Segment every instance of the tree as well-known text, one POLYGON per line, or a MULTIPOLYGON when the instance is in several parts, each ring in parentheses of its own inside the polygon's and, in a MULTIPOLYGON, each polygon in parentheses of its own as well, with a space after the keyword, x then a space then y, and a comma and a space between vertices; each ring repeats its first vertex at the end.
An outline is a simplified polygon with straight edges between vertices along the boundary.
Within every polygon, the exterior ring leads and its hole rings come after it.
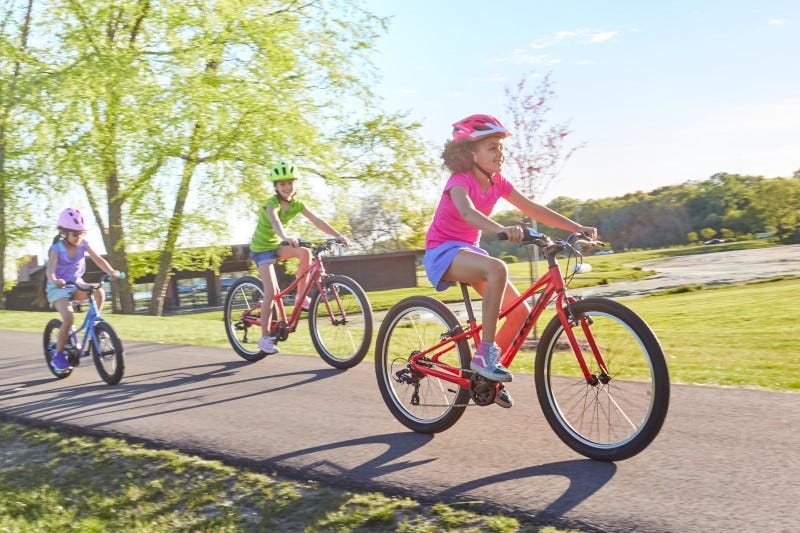
POLYGON ((567 137, 572 133, 567 123, 549 124, 546 117, 551 110, 551 103, 555 93, 548 73, 535 88, 529 88, 529 81, 533 77, 529 74, 522 77, 515 87, 505 89, 507 99, 506 110, 511 117, 511 126, 512 136, 504 141, 507 160, 517 178, 519 191, 533 200, 539 196, 557 177, 564 164, 580 146, 567 147, 567 137))
MULTIPOLYGON (((59 27, 58 53, 50 57, 59 82, 48 95, 48 115, 56 134, 58 152, 52 163, 58 175, 71 176, 80 184, 102 231, 110 262, 121 269, 128 269, 127 250, 160 249, 151 313, 160 315, 178 247, 214 242, 224 236, 230 209, 252 212, 270 191, 263 175, 276 160, 290 159, 298 166, 346 189, 351 180, 382 181, 386 152, 400 169, 416 126, 397 116, 386 117, 373 111, 358 123, 350 118, 356 104, 375 109, 370 89, 366 54, 385 23, 353 3, 300 2, 262 2, 243 7, 237 0, 222 0, 202 8, 196 4, 141 1, 113 2, 53 2, 48 18, 59 27), (349 151, 361 145, 377 147, 348 162, 354 178, 337 175, 349 151)), ((120 304, 123 312, 133 310, 129 296, 120 304)), ((412 172, 389 176, 398 184, 412 172)))
POLYGON ((34 211, 31 207, 31 189, 34 185, 32 166, 25 161, 30 137, 35 125, 34 116, 25 108, 31 97, 32 78, 30 72, 29 36, 32 18, 33 0, 22 3, 13 1, 5 4, 0 14, 2 21, 0 25, 0 309, 5 309, 5 265, 15 263, 7 260, 10 246, 21 242, 32 234, 33 225, 30 215, 34 211))
MULTIPOLYGON (((563 165, 579 147, 568 148, 567 137, 572 133, 567 124, 549 124, 546 117, 551 110, 551 101, 555 95, 548 73, 537 86, 530 89, 528 84, 533 75, 527 74, 512 88, 506 87, 505 94, 507 98, 506 111, 511 117, 511 126, 512 136, 505 140, 507 162, 516 176, 520 192, 531 199, 536 199, 557 177, 563 165)), ((535 277, 534 262, 538 253, 538 247, 526 247, 533 254, 529 256, 531 282, 535 277)), ((535 220, 527 223, 535 225, 535 220)))

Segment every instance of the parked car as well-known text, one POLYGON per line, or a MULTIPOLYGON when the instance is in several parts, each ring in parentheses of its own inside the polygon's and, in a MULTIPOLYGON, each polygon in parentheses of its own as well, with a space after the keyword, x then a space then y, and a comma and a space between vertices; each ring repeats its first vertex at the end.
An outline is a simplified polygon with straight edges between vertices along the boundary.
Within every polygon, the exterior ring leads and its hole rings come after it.
POLYGON ((724 243, 724 239, 717 238, 713 238, 703 242, 704 245, 710 245, 724 243))
POLYGON ((616 253, 611 249, 603 249, 598 251, 593 255, 608 255, 616 253))

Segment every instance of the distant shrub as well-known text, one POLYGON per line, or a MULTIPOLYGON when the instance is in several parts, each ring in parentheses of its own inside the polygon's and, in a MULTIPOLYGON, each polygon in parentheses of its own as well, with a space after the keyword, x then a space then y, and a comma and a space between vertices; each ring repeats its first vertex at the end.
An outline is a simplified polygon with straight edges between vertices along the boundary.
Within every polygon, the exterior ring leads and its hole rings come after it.
POLYGON ((501 254, 498 258, 508 264, 518 263, 519 259, 515 256, 510 254, 501 254))

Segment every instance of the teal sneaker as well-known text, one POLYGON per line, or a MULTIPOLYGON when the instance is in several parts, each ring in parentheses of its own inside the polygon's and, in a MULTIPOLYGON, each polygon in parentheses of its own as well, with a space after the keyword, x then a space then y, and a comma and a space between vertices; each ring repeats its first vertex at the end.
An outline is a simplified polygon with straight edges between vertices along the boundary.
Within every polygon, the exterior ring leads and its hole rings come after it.
POLYGON ((494 343, 490 344, 481 342, 472 359, 470 365, 471 370, 488 380, 502 382, 510 382, 513 378, 512 374, 502 365, 497 363, 500 355, 498 346, 494 343))

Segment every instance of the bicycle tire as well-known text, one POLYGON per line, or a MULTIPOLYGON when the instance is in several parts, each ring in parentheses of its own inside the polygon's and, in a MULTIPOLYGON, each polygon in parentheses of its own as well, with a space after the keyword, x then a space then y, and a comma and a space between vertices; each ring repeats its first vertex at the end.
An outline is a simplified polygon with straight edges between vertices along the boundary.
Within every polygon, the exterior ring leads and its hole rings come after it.
POLYGON ((100 348, 99 352, 94 343, 91 343, 91 350, 96 369, 101 378, 109 385, 114 385, 120 382, 124 374, 124 366, 123 348, 121 340, 109 323, 102 321, 94 323, 94 329, 97 342, 100 348))
POLYGON ((242 314, 260 305, 263 299, 263 286, 260 279, 253 276, 243 276, 233 283, 227 293, 224 308, 224 319, 227 337, 234 350, 238 355, 246 360, 253 362, 263 359, 267 354, 261 351, 257 344, 263 334, 260 325, 252 325, 241 320, 242 314), (256 335, 252 338, 248 337, 249 332, 256 335), (254 326, 257 331, 249 331, 254 326))
POLYGON ((324 361, 335 368, 344 369, 352 368, 361 362, 366 355, 371 345, 373 329, 373 319, 371 305, 362 287, 352 278, 340 275, 333 275, 323 280, 324 296, 316 287, 311 293, 308 313, 309 329, 312 342, 317 352, 324 361), (332 291, 336 291, 338 298, 334 298, 332 291), (329 316, 328 305, 334 316, 329 316))
POLYGON ((53 375, 59 379, 64 379, 70 376, 72 373, 71 371, 67 372, 57 373, 53 368, 51 364, 52 356, 53 355, 51 349, 55 348, 60 329, 61 329, 62 323, 60 319, 51 319, 47 324, 44 330, 43 339, 43 343, 44 355, 47 367, 53 375))
MULTIPOLYGON (((375 361, 375 371, 382 398, 395 418, 411 430, 421 433, 436 433, 448 429, 460 419, 470 399, 468 390, 453 383, 433 376, 415 375, 407 366, 409 357, 415 352, 431 347, 441 341, 441 335, 458 327, 459 322, 451 310, 438 300, 423 296, 413 296, 402 300, 390 309, 380 326, 376 344, 375 361), (404 382, 399 381, 401 375, 410 379, 404 382)), ((441 360, 455 367, 468 371, 471 357, 468 342, 461 338, 441 360)))
MULTIPOLYGON (((543 332, 538 345, 535 366, 535 385, 540 406, 550 426, 566 445, 584 456, 601 461, 615 461, 627 459, 643 451, 659 433, 668 412, 670 393, 669 375, 663 351, 653 331, 634 311, 615 301, 605 298, 586 298, 571 305, 575 319, 588 319, 592 338, 601 351, 611 379, 593 384, 588 383, 564 334, 564 327, 557 316, 552 319, 543 332)), ((585 362, 595 376, 600 375, 600 368, 593 356, 584 332, 580 325, 572 329, 584 353, 585 362)))

